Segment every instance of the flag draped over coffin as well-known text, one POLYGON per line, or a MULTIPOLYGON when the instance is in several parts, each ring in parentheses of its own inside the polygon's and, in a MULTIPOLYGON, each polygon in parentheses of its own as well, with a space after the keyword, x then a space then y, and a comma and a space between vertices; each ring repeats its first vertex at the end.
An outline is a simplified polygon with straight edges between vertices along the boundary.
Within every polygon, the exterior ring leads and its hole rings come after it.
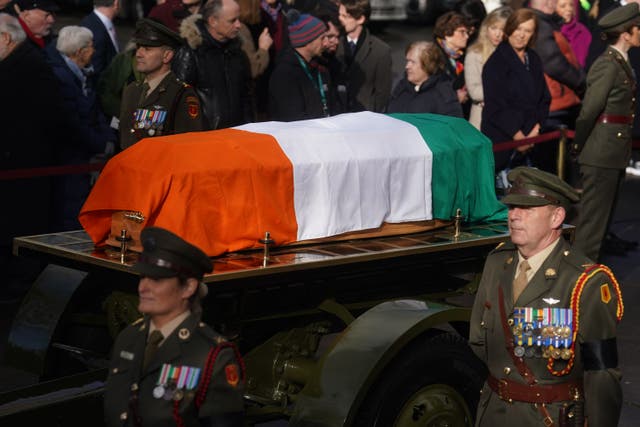
POLYGON ((144 224, 167 228, 203 249, 210 256, 255 247, 268 230, 278 245, 380 227, 384 223, 397 223, 450 218, 458 207, 470 221, 504 219, 504 206, 497 201, 493 187, 493 159, 490 141, 464 120, 427 114, 413 115, 387 115, 369 112, 362 112, 306 121, 252 123, 235 128, 144 139, 115 156, 106 164, 79 215, 80 222, 96 244, 103 244, 111 229, 111 215, 117 211, 138 211, 145 217, 144 224))

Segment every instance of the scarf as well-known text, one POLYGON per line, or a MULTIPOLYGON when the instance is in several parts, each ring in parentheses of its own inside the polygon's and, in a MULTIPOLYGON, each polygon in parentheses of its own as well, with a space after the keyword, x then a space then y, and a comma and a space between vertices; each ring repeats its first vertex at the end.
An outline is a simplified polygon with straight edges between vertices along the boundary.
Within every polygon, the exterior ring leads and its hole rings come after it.
POLYGON ((463 50, 456 50, 449 47, 444 39, 437 37, 436 36, 436 40, 438 44, 446 54, 451 64, 454 66, 456 75, 462 75, 464 68, 464 64, 461 59, 463 55, 463 50))

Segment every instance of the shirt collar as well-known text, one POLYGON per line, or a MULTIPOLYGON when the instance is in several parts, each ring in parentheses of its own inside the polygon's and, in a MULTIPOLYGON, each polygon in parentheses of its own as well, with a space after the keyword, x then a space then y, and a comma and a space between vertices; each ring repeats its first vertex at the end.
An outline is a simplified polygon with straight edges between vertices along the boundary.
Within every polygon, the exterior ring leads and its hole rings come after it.
POLYGON ((175 318, 160 328, 158 328, 154 325, 153 321, 150 321, 148 335, 150 335, 153 331, 158 330, 161 332, 164 338, 158 345, 162 345, 168 336, 171 335, 184 320, 191 315, 191 311, 187 310, 179 315, 175 318))
MULTIPOLYGON (((555 248, 559 244, 560 238, 557 239, 557 240, 538 253, 526 259, 529 263, 530 268, 527 272, 527 280, 534 276, 537 271, 555 248)), ((518 251, 518 265, 516 268, 516 275, 518 274, 519 268, 520 263, 525 260, 525 258, 518 251)))
POLYGON ((149 89, 147 93, 147 95, 154 91, 171 71, 172 70, 167 70, 165 73, 150 80, 146 79, 145 78, 145 82, 149 85, 149 89))

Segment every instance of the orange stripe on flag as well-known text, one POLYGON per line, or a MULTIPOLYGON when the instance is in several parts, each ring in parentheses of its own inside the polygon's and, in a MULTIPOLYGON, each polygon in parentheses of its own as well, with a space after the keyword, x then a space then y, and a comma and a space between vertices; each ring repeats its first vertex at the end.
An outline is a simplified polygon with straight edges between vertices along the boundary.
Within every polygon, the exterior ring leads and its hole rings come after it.
POLYGON ((233 129, 216 130, 144 139, 117 155, 106 164, 79 215, 80 222, 96 244, 104 243, 110 230, 112 213, 121 210, 140 211, 146 218, 145 226, 154 225, 169 229, 202 249, 211 256, 237 250, 260 246, 259 241, 267 230, 278 245, 296 241, 297 227, 293 199, 293 171, 291 163, 272 136, 233 129))

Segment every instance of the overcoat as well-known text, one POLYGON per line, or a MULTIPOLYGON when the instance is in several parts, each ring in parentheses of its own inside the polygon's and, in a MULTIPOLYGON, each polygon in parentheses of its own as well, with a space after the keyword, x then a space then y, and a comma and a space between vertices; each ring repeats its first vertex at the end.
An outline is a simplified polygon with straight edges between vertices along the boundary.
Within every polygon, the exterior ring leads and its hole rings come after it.
POLYGON ((391 48, 383 41, 370 33, 367 29, 363 27, 354 57, 351 57, 346 38, 343 34, 335 56, 345 65, 343 74, 346 80, 347 92, 348 111, 352 112, 363 111, 384 112, 390 98, 392 83, 392 65, 391 48))
MULTIPOLYGON (((491 375, 498 379, 505 378, 523 384, 527 384, 506 348, 507 342, 504 331, 500 311, 500 301, 498 289, 502 288, 506 318, 513 317, 514 307, 550 308, 568 308, 577 281, 586 270, 593 266, 592 261, 571 248, 569 243, 561 239, 529 282, 517 301, 513 303, 512 285, 518 260, 517 248, 511 242, 498 246, 487 258, 472 311, 469 343, 476 355, 485 362, 491 375)), ((617 323, 622 314, 622 303, 618 285, 613 276, 598 271, 586 276, 586 282, 579 296, 579 319, 576 338, 574 366, 566 375, 556 376, 547 367, 548 359, 540 357, 525 357, 524 360, 540 384, 552 384, 582 379, 584 383, 585 412, 590 427, 604 427, 616 425, 621 410, 622 398, 620 383, 620 371, 615 367, 585 370, 581 345, 588 343, 598 344, 608 340, 615 340, 617 323)), ((522 426, 543 426, 543 416, 532 403, 502 400, 486 383, 483 388, 476 421, 478 426, 492 426, 511 425, 515 419, 522 426)), ((545 405, 557 425, 561 402, 545 405)), ((567 361, 556 361, 554 368, 559 371, 567 365, 567 361)))
MULTIPOLYGON (((495 143, 512 140, 517 131, 521 131, 525 135, 529 134, 536 124, 543 124, 548 115, 550 102, 550 96, 544 76, 541 59, 532 49, 527 48, 528 67, 519 59, 515 51, 506 40, 499 44, 494 52, 487 60, 482 71, 482 78, 485 104, 482 112, 481 131, 495 143)), ((508 156, 506 151, 496 153, 496 169, 500 170, 505 167, 508 156)))
POLYGON ((144 100, 140 101, 143 85, 139 82, 133 82, 128 85, 123 92, 120 116, 120 144, 122 149, 129 147, 142 138, 203 130, 203 121, 200 106, 200 102, 193 88, 177 79, 173 72, 169 72, 161 82, 144 100), (144 125, 145 118, 151 113, 156 114, 155 112, 166 112, 166 115, 160 115, 161 120, 154 120, 152 116, 148 121, 152 123, 148 126, 144 125))
POLYGON ((142 365, 148 331, 148 321, 140 320, 124 329, 119 335, 114 344, 105 391, 104 401, 105 419, 108 427, 137 426, 133 419, 137 413, 143 426, 174 427, 178 425, 173 412, 177 410, 186 427, 195 426, 241 426, 243 421, 243 376, 241 363, 232 347, 227 347, 225 339, 199 320, 199 316, 192 313, 164 341, 155 353, 145 370, 142 365), (180 398, 165 399, 165 395, 154 394, 154 389, 163 384, 166 391, 170 382, 162 375, 164 363, 189 374, 190 379, 196 378, 195 383, 190 380, 185 381, 180 398), (207 376, 206 368, 209 354, 216 351, 217 347, 221 347, 207 376), (206 391, 204 400, 198 409, 195 401, 205 387, 206 391))
POLYGON ((408 81, 405 77, 398 82, 394 88, 387 110, 388 113, 429 113, 446 115, 456 117, 463 117, 462 107, 458 101, 456 93, 452 88, 451 81, 444 73, 438 73, 429 77, 426 81, 422 83, 416 92, 415 86, 408 81))

